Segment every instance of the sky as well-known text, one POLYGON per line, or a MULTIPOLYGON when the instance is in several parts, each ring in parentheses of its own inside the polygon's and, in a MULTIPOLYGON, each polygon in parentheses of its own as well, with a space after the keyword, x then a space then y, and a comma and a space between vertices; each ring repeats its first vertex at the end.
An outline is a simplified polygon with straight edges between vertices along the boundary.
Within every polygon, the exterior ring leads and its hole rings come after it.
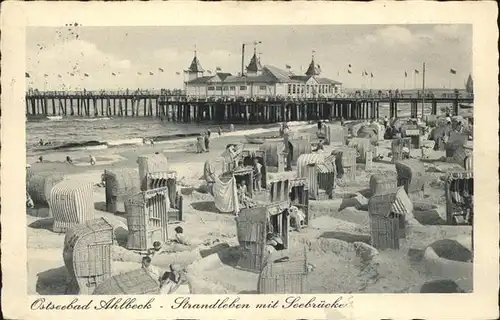
POLYGON ((86 27, 78 26, 50 27, 31 27, 27 29, 26 56, 27 86, 41 90, 66 90, 95 89, 117 90, 125 88, 155 89, 160 88, 183 88, 184 70, 190 66, 195 50, 203 68, 213 73, 218 66, 224 72, 235 74, 241 71, 241 43, 248 43, 245 52, 245 66, 249 62, 254 50, 253 41, 261 41, 256 50, 263 65, 271 65, 284 69, 289 65, 294 73, 299 74, 306 72, 314 50, 315 62, 321 66, 321 76, 342 82, 345 88, 400 89, 422 87, 422 63, 426 62, 426 75, 425 80, 427 88, 463 88, 468 75, 472 73, 472 25, 337 25, 283 26, 207 26, 115 27, 86 27), (362 77, 365 70, 370 77, 362 77), (455 69, 456 75, 451 74, 450 69, 455 69), (415 68, 420 72, 415 78, 415 68))

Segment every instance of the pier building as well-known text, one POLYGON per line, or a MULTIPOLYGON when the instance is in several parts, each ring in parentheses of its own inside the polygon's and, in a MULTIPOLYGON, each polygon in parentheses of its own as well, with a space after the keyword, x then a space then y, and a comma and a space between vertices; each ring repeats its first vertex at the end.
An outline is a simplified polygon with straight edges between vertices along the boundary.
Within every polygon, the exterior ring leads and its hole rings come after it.
POLYGON ((232 75, 232 73, 218 72, 213 75, 207 76, 195 52, 193 59, 188 69, 186 70, 187 78, 185 82, 185 87, 187 96, 200 98, 219 97, 237 97, 254 98, 277 97, 306 98, 327 98, 338 96, 342 90, 342 83, 328 78, 320 77, 321 71, 320 66, 315 63, 314 54, 305 75, 297 75, 288 70, 284 70, 271 65, 262 66, 254 48, 254 53, 247 67, 245 74, 232 75))

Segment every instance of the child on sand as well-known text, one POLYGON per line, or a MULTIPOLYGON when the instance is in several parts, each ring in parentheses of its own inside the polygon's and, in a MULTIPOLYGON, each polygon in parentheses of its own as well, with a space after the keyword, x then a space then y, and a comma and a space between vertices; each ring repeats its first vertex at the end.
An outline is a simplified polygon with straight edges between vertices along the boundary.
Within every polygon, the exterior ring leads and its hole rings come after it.
POLYGON ((186 281, 180 272, 178 266, 174 265, 169 266, 170 271, 165 272, 160 279, 160 294, 171 294, 175 292, 179 287, 182 284, 186 281))
POLYGON ((151 258, 148 256, 146 256, 142 258, 142 268, 148 272, 149 272, 152 277, 158 281, 161 281, 161 273, 160 269, 152 265, 151 264, 151 258))
POLYGON ((148 253, 151 257, 152 256, 156 254, 161 252, 161 242, 157 241, 154 241, 153 246, 153 248, 148 249, 148 253))
POLYGON ((192 245, 191 244, 189 240, 185 234, 183 234, 183 228, 179 226, 174 229, 175 233, 176 231, 175 237, 176 241, 181 244, 188 246, 192 245))

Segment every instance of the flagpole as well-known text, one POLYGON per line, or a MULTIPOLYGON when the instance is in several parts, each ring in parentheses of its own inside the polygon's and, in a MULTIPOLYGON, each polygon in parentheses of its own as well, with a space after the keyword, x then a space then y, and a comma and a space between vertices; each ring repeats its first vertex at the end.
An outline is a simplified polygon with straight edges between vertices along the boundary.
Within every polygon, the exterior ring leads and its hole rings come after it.
POLYGON ((423 68, 422 85, 422 119, 424 119, 424 113, 425 95, 425 61, 423 64, 423 68))

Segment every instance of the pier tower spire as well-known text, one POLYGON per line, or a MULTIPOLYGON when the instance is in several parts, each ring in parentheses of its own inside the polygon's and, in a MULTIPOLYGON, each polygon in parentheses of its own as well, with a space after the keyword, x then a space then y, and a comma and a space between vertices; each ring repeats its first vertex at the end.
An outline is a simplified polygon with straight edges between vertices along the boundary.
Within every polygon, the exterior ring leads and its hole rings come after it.
POLYGON ((205 70, 203 69, 197 56, 197 51, 195 46, 194 52, 194 56, 192 61, 188 69, 186 70, 188 74, 188 81, 190 81, 196 79, 201 76, 202 76, 205 70))
POLYGON ((260 62, 260 58, 258 57, 257 56, 257 49, 255 45, 254 48, 254 53, 251 59, 249 64, 246 69, 247 69, 247 76, 254 76, 259 75, 262 71, 262 66, 260 62))
POLYGON ((312 59, 307 70, 305 74, 308 76, 318 76, 321 72, 319 66, 320 65, 316 65, 315 60, 315 52, 313 49, 312 54, 312 59))

